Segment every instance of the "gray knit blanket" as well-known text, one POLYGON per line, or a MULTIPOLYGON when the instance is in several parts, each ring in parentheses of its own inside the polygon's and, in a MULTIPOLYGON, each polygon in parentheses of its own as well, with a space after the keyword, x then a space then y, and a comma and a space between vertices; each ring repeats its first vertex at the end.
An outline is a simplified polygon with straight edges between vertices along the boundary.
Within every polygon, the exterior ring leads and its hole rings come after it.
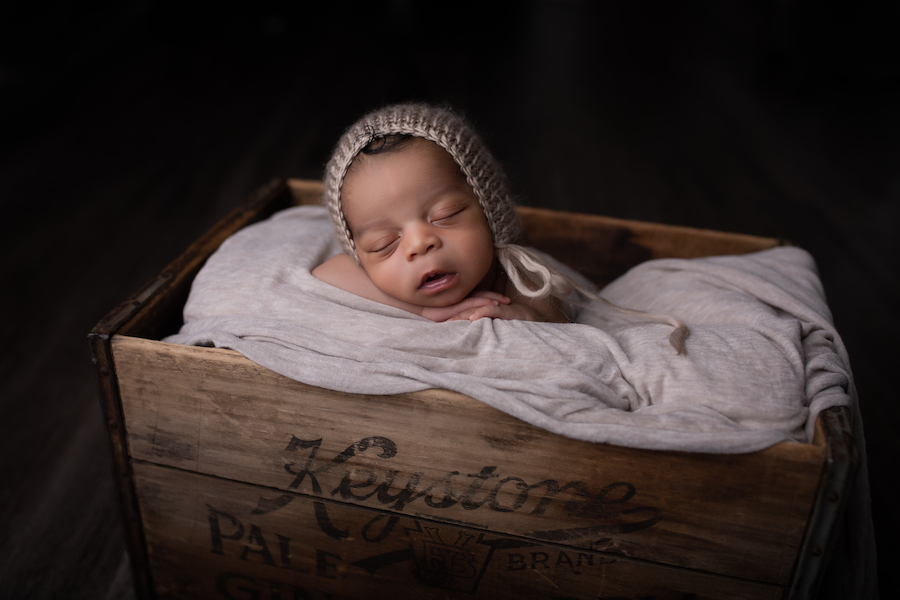
POLYGON ((310 270, 340 250, 323 207, 291 208, 235 234, 210 258, 197 277, 184 310, 184 327, 166 342, 231 348, 273 371, 311 385, 350 393, 389 394, 436 388, 456 390, 536 426, 577 439, 648 449, 730 453, 753 452, 784 440, 811 441, 816 415, 830 406, 855 404, 855 393, 845 349, 833 325, 813 259, 800 248, 784 247, 742 256, 654 260, 639 265, 602 290, 602 296, 621 306, 674 316, 690 325, 686 355, 677 355, 667 340, 672 326, 637 317, 626 317, 598 304, 570 307, 574 323, 559 324, 483 319, 473 322, 435 323, 412 314, 358 297, 312 278, 310 270))

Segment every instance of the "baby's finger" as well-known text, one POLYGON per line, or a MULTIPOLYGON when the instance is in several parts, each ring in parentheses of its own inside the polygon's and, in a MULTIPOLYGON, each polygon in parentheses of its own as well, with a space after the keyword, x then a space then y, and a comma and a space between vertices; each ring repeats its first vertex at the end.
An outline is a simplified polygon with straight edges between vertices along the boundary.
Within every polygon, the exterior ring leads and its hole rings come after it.
POLYGON ((479 307, 469 312, 468 320, 473 322, 482 318, 503 318, 505 305, 488 305, 490 306, 479 307))
POLYGON ((493 291, 485 290, 481 290, 473 293, 470 297, 474 297, 489 298, 496 301, 501 304, 509 304, 511 299, 506 296, 493 291))
POLYGON ((463 310, 458 313, 447 319, 447 321, 453 321, 464 320, 468 321, 471 314, 480 309, 477 307, 463 310))
POLYGON ((489 297, 479 297, 471 296, 464 299, 452 307, 458 311, 468 310, 485 306, 494 306, 498 305, 499 301, 489 297))

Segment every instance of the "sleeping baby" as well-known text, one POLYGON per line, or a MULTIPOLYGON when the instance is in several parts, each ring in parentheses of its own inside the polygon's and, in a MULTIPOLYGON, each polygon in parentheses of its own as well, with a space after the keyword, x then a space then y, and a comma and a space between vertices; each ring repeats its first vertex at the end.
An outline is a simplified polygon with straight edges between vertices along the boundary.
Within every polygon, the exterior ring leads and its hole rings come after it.
POLYGON ((452 110, 419 104, 404 104, 387 107, 367 114, 343 134, 326 168, 324 198, 344 251, 311 271, 316 278, 362 297, 412 312, 435 321, 493 318, 551 322, 567 322, 561 303, 575 287, 591 298, 620 311, 663 320, 676 327, 669 340, 680 354, 689 329, 669 315, 651 315, 614 306, 564 275, 533 249, 516 244, 522 230, 503 172, 469 124, 452 110))

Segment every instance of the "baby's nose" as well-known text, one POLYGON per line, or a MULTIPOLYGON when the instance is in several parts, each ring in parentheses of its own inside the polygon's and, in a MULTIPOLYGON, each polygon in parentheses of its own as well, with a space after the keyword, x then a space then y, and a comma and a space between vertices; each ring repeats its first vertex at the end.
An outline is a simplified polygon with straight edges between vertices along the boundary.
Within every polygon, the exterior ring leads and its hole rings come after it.
POLYGON ((440 246, 440 240, 434 233, 423 227, 419 227, 414 229, 406 234, 407 242, 407 254, 409 261, 417 256, 425 254, 432 250, 440 246))

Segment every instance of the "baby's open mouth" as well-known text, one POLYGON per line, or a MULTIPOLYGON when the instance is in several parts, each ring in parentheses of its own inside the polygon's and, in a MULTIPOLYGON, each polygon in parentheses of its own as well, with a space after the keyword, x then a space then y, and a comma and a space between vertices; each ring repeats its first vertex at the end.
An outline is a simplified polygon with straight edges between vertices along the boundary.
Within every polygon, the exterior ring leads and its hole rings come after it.
POLYGON ((435 271, 427 274, 423 277, 420 287, 423 291, 439 291, 445 288, 451 284, 456 274, 439 271, 435 271))

